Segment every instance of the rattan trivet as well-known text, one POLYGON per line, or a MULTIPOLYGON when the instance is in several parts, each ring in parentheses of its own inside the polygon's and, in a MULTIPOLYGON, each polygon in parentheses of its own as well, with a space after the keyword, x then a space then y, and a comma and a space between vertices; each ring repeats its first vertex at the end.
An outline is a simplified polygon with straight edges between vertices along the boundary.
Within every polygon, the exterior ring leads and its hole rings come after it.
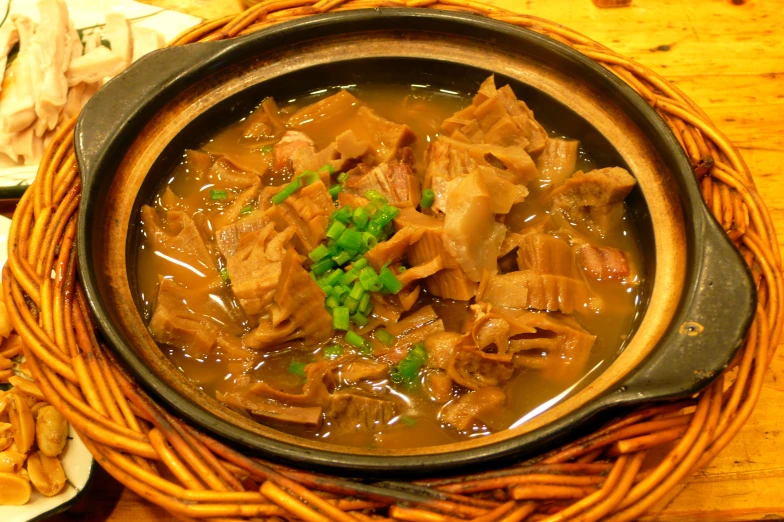
POLYGON ((576 442, 512 468, 484 474, 408 484, 405 489, 390 483, 381 488, 286 468, 244 456, 173 418, 137 387, 97 339, 83 291, 75 275, 76 212, 80 197, 80 183, 72 145, 73 121, 58 133, 43 158, 37 178, 21 199, 10 228, 8 262, 3 271, 3 292, 31 369, 46 398, 73 424, 96 459, 118 482, 181 518, 245 519, 274 517, 344 521, 392 519, 435 522, 464 520, 509 522, 525 520, 632 520, 644 513, 685 477, 706 464, 734 437, 751 413, 761 391, 763 376, 781 336, 782 261, 771 219, 736 148, 716 128, 703 111, 674 86, 651 71, 560 25, 467 0, 266 0, 240 15, 205 23, 176 38, 172 45, 228 38, 252 32, 282 21, 331 11, 373 7, 423 7, 473 12, 528 28, 565 43, 613 71, 649 102, 668 123, 690 158, 707 203, 752 268, 759 291, 759 309, 747 340, 728 371, 692 400, 643 408, 576 442), (654 448, 665 454, 655 465, 642 465, 654 448))

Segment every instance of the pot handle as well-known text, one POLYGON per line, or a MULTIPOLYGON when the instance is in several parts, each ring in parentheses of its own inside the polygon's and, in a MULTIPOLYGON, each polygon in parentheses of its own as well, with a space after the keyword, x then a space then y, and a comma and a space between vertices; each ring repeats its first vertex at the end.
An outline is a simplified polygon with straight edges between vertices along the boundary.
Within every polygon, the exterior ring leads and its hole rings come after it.
MULTIPOLYGON (((218 65, 221 60, 221 49, 232 44, 230 40, 192 44, 165 48, 149 53, 112 79, 93 96, 81 111, 74 132, 75 149, 84 189, 89 191, 93 181, 103 167, 107 159, 122 157, 130 143, 113 139, 130 127, 141 127, 171 98, 166 92, 181 92, 193 79, 188 71, 207 62, 218 65), (153 84, 151 78, 157 79, 153 84)), ((210 74, 212 67, 206 67, 200 74, 210 74)))
POLYGON ((707 386, 721 372, 726 369, 742 344, 755 315, 757 298, 755 285, 749 268, 726 234, 703 203, 698 201, 703 216, 696 215, 691 217, 702 221, 701 233, 694 238, 695 260, 702 259, 701 269, 685 282, 684 294, 688 298, 682 302, 667 332, 659 342, 660 347, 633 373, 627 377, 617 391, 605 397, 605 406, 610 407, 650 400, 688 397, 707 386))

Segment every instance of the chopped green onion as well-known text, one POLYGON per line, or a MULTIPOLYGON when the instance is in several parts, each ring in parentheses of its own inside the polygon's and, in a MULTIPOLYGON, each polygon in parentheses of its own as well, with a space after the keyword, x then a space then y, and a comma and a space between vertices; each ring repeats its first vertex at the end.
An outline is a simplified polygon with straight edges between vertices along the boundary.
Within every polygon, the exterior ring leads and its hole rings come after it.
POLYGON ((321 244, 310 252, 308 255, 313 262, 317 262, 329 255, 329 250, 325 245, 321 244))
POLYGON ((329 287, 333 287, 335 285, 340 281, 344 274, 345 273, 339 268, 328 272, 319 280, 319 284, 323 284, 329 287))
POLYGON ((347 250, 356 252, 360 250, 362 243, 362 237, 360 232, 354 229, 345 229, 337 240, 337 245, 347 250))
POLYGON ((319 181, 320 181, 319 175, 315 172, 307 170, 297 177, 302 180, 305 186, 307 186, 319 181))
POLYGON ((416 420, 413 418, 409 416, 404 415, 400 417, 400 422, 405 425, 408 426, 412 427, 416 425, 416 420))
POLYGON ((327 163, 319 169, 319 172, 326 170, 329 174, 333 174, 335 172, 335 168, 332 164, 328 163, 327 163))
POLYGON ((210 198, 213 200, 223 200, 228 198, 228 194, 226 190, 210 190, 210 198))
POLYGON ((342 276, 341 281, 342 284, 347 285, 353 283, 359 276, 360 271, 352 267, 352 269, 348 271, 342 276))
POLYGON ((325 293, 327 297, 332 296, 334 295, 334 291, 333 287, 325 285, 319 283, 321 290, 325 293))
POLYGON ((413 384, 418 376, 421 369, 427 361, 428 355, 423 343, 418 343, 411 348, 403 359, 396 365, 391 368, 390 373, 391 380, 396 383, 404 383, 413 384))
POLYGON ((240 215, 246 215, 252 213, 255 208, 253 205, 247 205, 240 210, 240 215))
POLYGON ((379 213, 372 218, 372 222, 377 224, 382 228, 391 222, 394 218, 398 216, 400 212, 399 208, 387 205, 381 209, 379 213))
POLYGON ((420 204, 421 208, 425 209, 429 209, 433 203, 435 198, 435 194, 433 190, 428 188, 422 191, 422 195, 421 197, 420 204))
POLYGON ((343 296, 347 295, 349 293, 350 289, 346 286, 342 284, 340 285, 333 286, 334 294, 337 298, 342 300, 343 296))
POLYGON ((345 306, 341 306, 333 308, 333 327, 338 330, 349 330, 350 326, 349 317, 349 308, 345 306))
POLYGON ((370 189, 364 193, 365 198, 375 203, 387 204, 386 198, 378 191, 370 189))
POLYGON ((364 338, 352 330, 348 330, 345 336, 345 339, 347 343, 357 348, 361 349, 366 347, 366 342, 364 338))
POLYGON ((358 309, 359 301, 358 299, 355 299, 350 296, 346 296, 343 302, 343 304, 350 310, 348 311, 352 314, 356 313, 358 309))
POLYGON ((329 270, 336 266, 333 260, 329 258, 325 258, 311 265, 311 272, 317 276, 320 276, 324 274, 329 270))
POLYGON ((386 289, 393 294, 397 294, 403 287, 403 285, 397 278, 389 269, 390 268, 386 267, 382 269, 379 275, 379 280, 383 286, 386 289))
POLYGON ((333 239, 329 239, 327 245, 330 257, 334 257, 338 255, 342 252, 342 250, 337 244, 336 240, 333 239))
POLYGON ((338 266, 341 266, 345 264, 349 261, 351 260, 352 256, 347 251, 343 251, 337 256, 333 257, 333 259, 338 266))
POLYGON ((337 221, 347 225, 350 223, 353 210, 351 206, 345 206, 333 212, 330 218, 331 222, 337 221))
POLYGON ((372 221, 368 224, 367 229, 367 233, 371 234, 376 237, 379 238, 381 235, 383 231, 383 225, 381 225, 375 222, 372 221))
MULTIPOLYGON (((360 281, 357 281, 352 288, 348 296, 352 298, 359 302, 366 291, 360 281)), ((361 273, 360 276, 361 278, 361 273)))
POLYGON ((350 318, 353 323, 361 327, 367 326, 368 322, 368 317, 358 312, 353 315, 352 314, 350 318))
POLYGON ((294 361, 292 361, 288 368, 289 373, 300 376, 305 377, 306 375, 305 369, 306 365, 305 363, 294 361))
POLYGON ((302 183, 300 179, 296 179, 287 185, 279 192, 271 198, 273 204, 278 205, 280 204, 302 187, 302 183))
POLYGON ((346 225, 339 221, 335 221, 328 229, 326 233, 326 237, 337 240, 346 229, 346 225))
POLYGON ((358 312, 368 316, 371 310, 373 306, 371 302, 371 293, 365 293, 362 297, 359 303, 358 308, 358 312))
POLYGON ((370 217, 367 211, 361 207, 357 207, 353 212, 352 218, 355 225, 360 229, 364 229, 369 221, 370 217))
POLYGON ((367 250, 370 250, 375 247, 378 243, 378 238, 374 235, 370 233, 366 232, 362 232, 362 247, 367 250))
POLYGON ((273 146, 271 145, 264 145, 266 146, 262 146, 259 150, 263 153, 269 153, 273 152, 273 146))
POLYGON ((343 355, 343 350, 341 346, 337 345, 333 345, 326 347, 322 350, 322 354, 324 358, 330 359, 334 359, 343 355))
POLYGON ((325 300, 325 306, 330 310, 332 310, 340 306, 340 303, 338 299, 335 295, 334 295, 327 297, 325 300))
POLYGON ((404 266, 400 266, 398 269, 399 274, 400 273, 404 273, 407 269, 408 268, 404 266))
POLYGON ((375 286, 378 280, 378 275, 373 268, 368 266, 361 270, 359 276, 359 280, 362 286, 365 291, 371 291, 375 286))
POLYGON ((220 273, 221 276, 224 281, 227 282, 230 280, 229 274, 227 268, 223 267, 225 268, 221 268, 220 273))
POLYGON ((350 176, 347 172, 342 172, 344 173, 339 174, 337 178, 337 180, 340 184, 344 184, 348 180, 350 176))
POLYGON ((330 194, 333 200, 334 201, 338 199, 338 194, 343 191, 343 187, 341 185, 337 184, 329 188, 328 191, 330 194))
POLYGON ((374 334, 375 338, 385 345, 387 346, 391 346, 395 344, 397 339, 394 335, 390 333, 385 329, 382 328, 375 331, 374 334))

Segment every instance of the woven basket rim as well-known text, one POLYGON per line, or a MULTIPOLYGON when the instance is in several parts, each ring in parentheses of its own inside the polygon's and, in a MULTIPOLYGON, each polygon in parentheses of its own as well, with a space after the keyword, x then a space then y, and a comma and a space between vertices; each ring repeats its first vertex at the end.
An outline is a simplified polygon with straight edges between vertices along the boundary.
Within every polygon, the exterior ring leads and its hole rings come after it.
POLYGON ((572 47, 615 73, 646 100, 662 117, 686 151, 709 208, 742 253, 755 278, 759 297, 758 313, 745 344, 725 374, 691 400, 643 407, 586 437, 509 469, 477 476, 421 481, 405 495, 393 484, 380 491, 336 477, 321 476, 252 459, 199 432, 164 411, 136 386, 93 333, 84 294, 77 280, 73 253, 80 185, 71 141, 75 118, 60 129, 45 152, 37 178, 19 202, 9 238, 9 259, 3 273, 3 293, 15 328, 24 341, 24 353, 43 395, 72 423, 100 464, 125 486, 176 515, 191 518, 216 517, 244 519, 277 516, 316 520, 371 520, 379 514, 395 519, 445 521, 460 519, 513 521, 532 518, 552 520, 631 520, 640 516, 687 475, 706 465, 732 439, 749 416, 759 396, 762 380, 780 339, 782 323, 781 294, 784 290, 780 253, 772 220, 737 149, 679 89, 648 69, 558 24, 467 0, 265 0, 238 16, 205 22, 173 39, 172 45, 234 37, 290 19, 332 11, 386 5, 467 11, 532 29, 572 47), (650 448, 671 447, 663 463, 641 470, 650 448), (169 479, 160 477, 159 466, 168 470, 169 479))

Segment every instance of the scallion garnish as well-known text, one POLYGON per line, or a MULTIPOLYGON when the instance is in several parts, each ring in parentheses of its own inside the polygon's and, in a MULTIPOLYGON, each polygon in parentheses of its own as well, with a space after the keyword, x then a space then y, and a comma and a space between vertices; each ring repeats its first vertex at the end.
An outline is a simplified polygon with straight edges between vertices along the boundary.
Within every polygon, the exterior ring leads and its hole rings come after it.
POLYGON ((228 194, 226 190, 210 190, 210 198, 213 200, 223 200, 228 198, 228 194))
POLYGON ((273 204, 278 205, 280 204, 302 187, 302 181, 298 178, 286 185, 281 191, 274 195, 271 199, 273 204))

